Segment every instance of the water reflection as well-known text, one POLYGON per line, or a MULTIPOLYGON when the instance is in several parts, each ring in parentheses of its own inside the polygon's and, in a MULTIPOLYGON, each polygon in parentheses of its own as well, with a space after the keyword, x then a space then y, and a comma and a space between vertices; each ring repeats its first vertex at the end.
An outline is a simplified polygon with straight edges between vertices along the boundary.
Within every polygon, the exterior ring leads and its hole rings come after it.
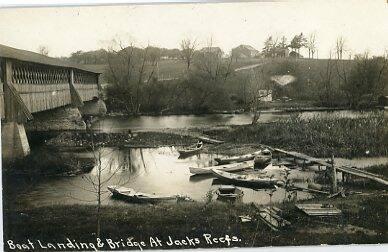
MULTIPOLYGON (((133 188, 138 191, 166 195, 186 195, 197 201, 206 201, 206 194, 210 191, 215 192, 222 183, 210 175, 200 176, 192 176, 188 167, 203 167, 215 165, 214 158, 222 156, 202 153, 183 159, 178 159, 179 154, 175 147, 162 147, 150 149, 127 149, 103 148, 98 151, 87 154, 100 157, 101 166, 96 165, 89 173, 72 177, 61 177, 43 178, 37 181, 15 178, 7 183, 7 189, 12 189, 11 194, 6 196, 16 205, 29 206, 37 206, 57 204, 88 204, 96 202, 95 185, 100 166, 103 193, 102 204, 126 204, 126 203, 112 199, 106 188, 109 185, 120 185, 133 188)), ((244 193, 242 201, 246 203, 255 202, 261 204, 266 204, 270 203, 269 191, 264 189, 255 190, 239 187, 244 193)), ((317 173, 309 170, 292 169, 287 177, 296 184, 305 185, 307 181, 312 181, 316 179, 317 173)), ((278 188, 271 197, 272 202, 281 202, 288 198, 288 193, 282 188, 278 188)), ((375 162, 388 163, 388 159, 365 159, 357 159, 357 164, 363 163, 371 165, 375 162)), ((309 193, 302 192, 296 192, 290 196, 304 199, 312 197, 309 193)), ((338 159, 342 163, 354 161, 338 159)))
MULTIPOLYGON (((226 125, 242 125, 251 123, 253 115, 249 113, 245 113, 241 114, 219 114, 197 115, 178 115, 156 116, 149 116, 127 117, 123 116, 107 117, 99 121, 93 125, 93 129, 97 131, 110 132, 121 132, 129 129, 134 130, 152 130, 168 128, 181 128, 194 127, 226 125)), ((315 116, 322 117, 331 117, 336 116, 350 118, 355 118, 369 115, 369 112, 361 112, 344 110, 342 111, 334 111, 330 112, 324 111, 304 112, 300 113, 301 118, 307 119, 315 116)), ((270 111, 263 111, 259 119, 259 122, 264 123, 277 121, 277 120, 290 117, 290 115, 295 115, 295 113, 282 113, 270 111)))
MULTIPOLYGON (((13 181, 12 185, 18 193, 15 197, 14 204, 20 204, 26 206, 37 206, 57 204, 83 204, 96 203, 96 193, 94 193, 99 171, 101 172, 101 180, 103 184, 103 191, 102 204, 126 204, 120 201, 112 200, 105 186, 118 184, 124 186, 133 188, 138 191, 149 193, 155 193, 163 195, 186 195, 197 201, 203 201, 207 192, 211 191, 215 192, 219 185, 213 182, 214 178, 210 176, 199 177, 190 175, 189 167, 202 167, 215 165, 214 159, 220 155, 206 154, 202 153, 185 159, 178 159, 180 153, 173 147, 163 147, 151 149, 125 149, 103 148, 93 154, 101 160, 101 166, 96 165, 90 173, 71 177, 44 178, 33 184, 13 181)), ((247 188, 242 188, 244 195, 243 202, 256 202, 264 205, 269 202, 268 192, 264 190, 254 190, 247 188)), ((283 201, 286 193, 283 189, 279 189, 272 197, 272 202, 283 201)), ((305 193, 298 193, 299 198, 311 197, 305 193)), ((309 173, 305 178, 311 177, 315 173, 309 173)))

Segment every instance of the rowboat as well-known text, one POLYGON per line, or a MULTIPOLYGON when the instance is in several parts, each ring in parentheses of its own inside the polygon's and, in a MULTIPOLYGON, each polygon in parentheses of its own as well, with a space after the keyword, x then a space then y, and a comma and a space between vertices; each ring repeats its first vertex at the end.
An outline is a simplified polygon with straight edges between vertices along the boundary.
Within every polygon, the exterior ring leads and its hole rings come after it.
POLYGON ((239 189, 232 185, 221 185, 216 192, 217 196, 218 195, 217 199, 220 200, 235 200, 240 198, 244 195, 243 191, 239 189))
POLYGON ((178 150, 179 154, 182 156, 186 156, 190 155, 195 154, 201 151, 203 147, 203 143, 202 142, 198 142, 197 144, 187 147, 188 148, 178 150))
POLYGON ((250 160, 253 160, 255 156, 261 154, 262 151, 260 150, 253 153, 248 154, 239 156, 235 156, 224 158, 215 158, 214 160, 220 165, 234 163, 238 162, 242 162, 250 160))
POLYGON ((253 153, 248 154, 239 156, 235 156, 224 158, 215 158, 215 162, 216 160, 219 165, 225 164, 228 164, 237 162, 241 162, 255 159, 255 164, 260 165, 266 164, 270 162, 272 158, 272 154, 269 150, 265 149, 266 150, 260 150, 253 153))
POLYGON ((230 172, 234 172, 241 171, 247 169, 252 169, 253 167, 253 161, 244 161, 246 162, 228 164, 226 165, 215 166, 199 168, 191 167, 189 168, 191 173, 194 174, 212 174, 212 169, 217 169, 221 171, 230 172))
POLYGON ((245 186, 258 188, 263 187, 284 186, 284 181, 274 178, 267 176, 261 176, 257 174, 247 174, 249 175, 234 174, 216 169, 212 169, 212 173, 218 178, 229 183, 238 185, 240 184, 245 186))
POLYGON ((178 196, 174 195, 175 196, 165 196, 159 195, 140 192, 138 192, 131 188, 117 186, 113 185, 114 186, 107 186, 108 190, 112 193, 113 197, 119 198, 129 202, 140 203, 158 203, 164 201, 178 200, 178 196))
POLYGON ((219 144, 224 143, 224 141, 213 139, 207 137, 201 136, 199 137, 198 138, 198 139, 205 143, 214 144, 219 144))

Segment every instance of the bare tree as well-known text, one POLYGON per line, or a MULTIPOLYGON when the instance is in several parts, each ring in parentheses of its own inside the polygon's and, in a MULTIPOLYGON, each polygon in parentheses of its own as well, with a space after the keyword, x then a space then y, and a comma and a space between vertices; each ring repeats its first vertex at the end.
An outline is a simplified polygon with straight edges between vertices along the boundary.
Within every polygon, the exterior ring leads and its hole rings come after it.
POLYGON ((314 55, 316 51, 316 34, 314 33, 310 33, 308 37, 306 45, 308 50, 309 58, 314 58, 314 55))
POLYGON ((189 72, 194 56, 195 51, 197 46, 196 40, 185 39, 181 41, 180 45, 181 51, 180 49, 181 58, 185 61, 187 69, 187 72, 189 72))
POLYGON ((325 70, 322 72, 320 72, 320 79, 319 84, 320 88, 319 97, 322 104, 332 106, 333 104, 333 91, 334 93, 333 86, 333 69, 334 63, 333 65, 332 54, 330 50, 330 56, 327 62, 325 70))
POLYGON ((346 51, 346 41, 344 37, 343 36, 339 36, 336 41, 335 48, 336 53, 337 57, 338 60, 342 60, 344 52, 346 51))
POLYGON ((259 110, 260 105, 264 99, 272 95, 272 91, 270 89, 270 84, 265 75, 264 66, 260 67, 256 69, 258 70, 252 69, 251 74, 250 87, 251 91, 250 93, 251 95, 249 103, 252 111, 254 114, 251 125, 256 125, 260 117, 261 113, 260 108, 259 110))
POLYGON ((213 40, 211 37, 208 42, 206 47, 205 47, 198 53, 198 57, 196 57, 196 66, 198 73, 204 77, 208 80, 210 80, 214 82, 225 81, 232 72, 233 71, 232 66, 232 56, 227 58, 223 58, 223 54, 222 50, 218 47, 213 47, 213 40))
POLYGON ((49 54, 49 50, 47 46, 42 45, 38 47, 38 53, 44 55, 44 56, 48 56, 49 54))
POLYGON ((119 41, 114 41, 114 43, 118 45, 119 50, 115 50, 113 46, 110 47, 107 52, 107 58, 108 66, 107 77, 113 85, 110 90, 112 93, 111 97, 114 99, 114 103, 119 104, 126 109, 127 113, 136 115, 139 114, 142 103, 145 101, 143 92, 144 88, 152 84, 157 72, 158 64, 160 57, 160 52, 153 50, 149 45, 145 48, 138 48, 131 44, 129 46, 125 46, 119 41))
POLYGON ((109 197, 109 191, 106 189, 109 184, 115 177, 115 185, 121 186, 129 182, 129 177, 124 180, 121 176, 118 180, 117 175, 119 171, 127 167, 129 162, 121 161, 116 162, 112 157, 106 158, 107 156, 111 156, 112 152, 110 151, 107 153, 102 150, 98 148, 98 144, 95 143, 93 139, 93 134, 89 134, 92 136, 92 142, 91 144, 92 148, 93 158, 95 162, 95 166, 91 173, 82 175, 82 181, 84 182, 82 186, 78 184, 71 183, 71 185, 77 188, 82 191, 89 193, 93 195, 93 200, 88 200, 79 198, 73 195, 68 195, 72 198, 78 201, 82 202, 95 203, 96 209, 96 236, 100 238, 101 232, 101 210, 102 202, 109 197))
POLYGON ((370 58, 367 52, 362 55, 355 55, 354 63, 348 74, 348 80, 343 87, 348 99, 349 105, 353 108, 358 108, 361 106, 372 106, 373 102, 375 102, 379 96, 383 94, 387 81, 388 77, 388 62, 387 58, 383 56, 379 57, 374 57, 370 58))

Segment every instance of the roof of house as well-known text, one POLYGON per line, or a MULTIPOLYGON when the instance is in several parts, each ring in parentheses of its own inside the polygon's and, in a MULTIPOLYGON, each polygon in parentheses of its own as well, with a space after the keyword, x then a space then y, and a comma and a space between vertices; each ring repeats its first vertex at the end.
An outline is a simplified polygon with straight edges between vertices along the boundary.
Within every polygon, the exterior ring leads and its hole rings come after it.
POLYGON ((221 48, 219 47, 204 47, 199 51, 204 52, 222 52, 221 48))
POLYGON ((23 61, 30 62, 47 65, 78 69, 90 72, 97 73, 102 73, 94 69, 78 64, 76 64, 59 59, 46 56, 33 52, 25 50, 18 49, 0 44, 0 57, 5 58, 9 58, 18 60, 23 61))
POLYGON ((258 52, 258 50, 253 47, 249 45, 245 45, 243 44, 241 45, 237 46, 239 47, 233 48, 236 49, 243 48, 251 51, 255 51, 258 52))

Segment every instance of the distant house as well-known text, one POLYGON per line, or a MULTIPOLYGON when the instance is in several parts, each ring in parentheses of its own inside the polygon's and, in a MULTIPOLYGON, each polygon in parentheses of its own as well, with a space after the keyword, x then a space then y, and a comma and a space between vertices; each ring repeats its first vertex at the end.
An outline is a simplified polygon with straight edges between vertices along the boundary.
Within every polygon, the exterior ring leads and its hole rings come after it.
POLYGON ((241 45, 237 47, 232 49, 232 55, 237 58, 251 58, 256 57, 260 55, 259 51, 252 47, 253 46, 247 45, 241 45))
POLYGON ((279 57, 289 57, 290 55, 290 50, 287 48, 280 48, 276 50, 276 56, 279 57))
POLYGON ((221 48, 217 47, 205 47, 201 49, 200 52, 203 53, 209 53, 216 54, 221 56, 223 54, 223 50, 222 52, 221 48))
POLYGON ((289 53, 289 57, 294 58, 303 58, 303 56, 297 52, 296 51, 292 51, 289 53))

